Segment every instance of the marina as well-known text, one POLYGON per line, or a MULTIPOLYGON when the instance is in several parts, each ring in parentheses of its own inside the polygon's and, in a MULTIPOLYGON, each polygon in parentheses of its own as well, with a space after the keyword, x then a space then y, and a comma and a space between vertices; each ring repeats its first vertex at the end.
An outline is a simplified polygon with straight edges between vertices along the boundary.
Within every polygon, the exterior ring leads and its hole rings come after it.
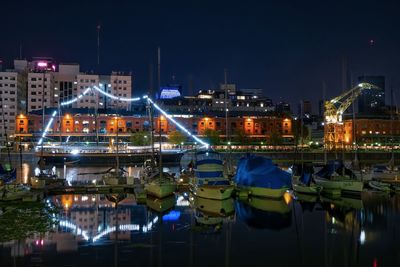
POLYGON ((109 267, 140 266, 163 267, 256 267, 260 266, 299 267, 400 267, 400 124, 398 63, 400 59, 399 15, 400 4, 395 1, 309 1, 298 3, 291 1, 156 1, 1 1, 2 25, 0 48, 0 267, 109 267))

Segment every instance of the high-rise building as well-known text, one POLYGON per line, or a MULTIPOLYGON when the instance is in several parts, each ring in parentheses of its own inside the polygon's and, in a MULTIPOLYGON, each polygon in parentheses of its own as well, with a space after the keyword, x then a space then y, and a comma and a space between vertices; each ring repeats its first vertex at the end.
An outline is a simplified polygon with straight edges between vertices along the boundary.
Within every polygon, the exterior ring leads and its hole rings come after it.
POLYGON ((26 113, 26 100, 27 90, 26 86, 27 72, 27 60, 14 60, 14 69, 4 71, 0 72, 0 102, 1 106, 0 113, 0 140, 3 144, 6 139, 6 135, 11 138, 16 131, 16 125, 15 120, 17 115, 21 113, 26 113))
MULTIPOLYGON (((93 88, 93 86, 98 86, 99 84, 99 75, 91 74, 78 74, 76 77, 77 88, 76 95, 78 95, 82 94, 89 88, 93 88)), ((99 102, 100 102, 100 98, 99 94, 96 90, 92 89, 90 91, 86 93, 85 97, 81 99, 74 103, 73 107, 80 108, 98 108, 99 102)))
POLYGON ((299 104, 298 108, 298 112, 299 116, 304 115, 302 116, 306 115, 310 116, 312 113, 312 106, 311 101, 306 100, 302 100, 299 104))
MULTIPOLYGON (((108 92, 116 97, 128 98, 132 98, 132 74, 127 75, 121 72, 112 72, 110 78, 110 82, 108 82, 112 85, 108 87, 108 92)), ((107 98, 106 100, 106 104, 108 108, 118 109, 131 110, 131 105, 128 101, 123 101, 107 98)))
POLYGON ((358 99, 358 112, 365 115, 375 115, 380 112, 385 105, 385 76, 361 76, 357 78, 359 83, 365 82, 370 83, 378 87, 380 89, 374 89, 364 90, 358 99))
POLYGON ((291 112, 290 104, 282 101, 281 101, 277 103, 275 109, 276 112, 282 114, 290 114, 291 112))
MULTIPOLYGON (((59 70, 55 74, 55 85, 54 92, 59 94, 59 99, 60 103, 71 100, 77 96, 77 85, 76 76, 80 73, 80 68, 79 64, 71 63, 73 64, 66 64, 64 63, 59 65, 59 70)), ((65 106, 67 108, 72 108, 72 104, 65 106)))

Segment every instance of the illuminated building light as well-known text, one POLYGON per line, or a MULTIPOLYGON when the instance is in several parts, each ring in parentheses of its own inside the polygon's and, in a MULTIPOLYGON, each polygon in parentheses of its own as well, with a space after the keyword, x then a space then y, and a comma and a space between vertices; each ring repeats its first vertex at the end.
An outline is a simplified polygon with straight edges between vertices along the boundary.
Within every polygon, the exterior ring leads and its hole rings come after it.
POLYGON ((155 103, 149 98, 148 97, 148 101, 160 112, 169 120, 172 122, 185 133, 190 137, 191 137, 198 142, 207 148, 209 147, 209 144, 205 142, 196 136, 191 133, 182 125, 172 118, 172 116, 168 114, 155 103))
POLYGON ((92 89, 90 88, 88 88, 84 90, 84 92, 77 97, 73 99, 60 103, 61 106, 69 105, 77 101, 85 95, 92 89))
POLYGON ((132 98, 117 97, 102 90, 99 87, 95 86, 93 88, 104 95, 113 99, 121 101, 130 102, 139 101, 141 98, 140 97, 132 98))
POLYGON ((39 67, 47 67, 48 65, 48 63, 46 62, 38 62, 37 65, 39 67))
POLYGON ((40 138, 38 144, 36 145, 41 145, 43 142, 43 140, 47 134, 47 133, 49 130, 54 120, 55 115, 56 117, 57 111, 54 111, 51 118, 50 119, 43 133, 42 132, 42 137, 40 138))
MULTIPOLYGON (((60 103, 61 106, 69 105, 77 101, 84 96, 91 90, 94 89, 104 95, 116 100, 130 102, 138 101, 142 99, 146 99, 160 112, 169 120, 172 122, 180 129, 190 137, 201 144, 207 148, 209 147, 209 144, 205 142, 193 134, 182 125, 175 120, 172 116, 168 114, 155 103, 145 94, 141 99, 140 97, 132 98, 117 97, 102 90, 99 87, 95 86, 92 88, 88 88, 81 94, 77 97, 73 99, 60 103)), ((54 116, 58 113, 55 110, 45 130, 42 135, 42 138, 39 140, 38 145, 42 145, 43 139, 46 135, 54 119, 54 116)))

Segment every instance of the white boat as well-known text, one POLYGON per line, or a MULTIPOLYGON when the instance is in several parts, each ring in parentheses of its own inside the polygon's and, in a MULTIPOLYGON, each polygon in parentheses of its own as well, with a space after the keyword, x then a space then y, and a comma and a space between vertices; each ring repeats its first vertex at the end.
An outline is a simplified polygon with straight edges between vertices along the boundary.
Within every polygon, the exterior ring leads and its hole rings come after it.
POLYGON ((368 184, 370 187, 379 191, 387 192, 391 192, 392 191, 391 186, 389 183, 387 183, 376 181, 370 181, 368 184))
POLYGON ((35 176, 30 177, 30 184, 32 189, 43 189, 51 187, 63 186, 66 185, 66 180, 58 177, 55 171, 55 167, 51 168, 53 169, 45 169, 41 170, 37 169, 35 171, 35 176))
POLYGON ((372 179, 377 180, 396 180, 400 179, 400 173, 398 168, 396 167, 391 167, 388 165, 375 165, 374 167, 373 165, 372 179))
POLYGON ((161 179, 155 179, 149 183, 145 184, 145 190, 148 195, 150 195, 154 196, 158 198, 165 198, 165 197, 173 195, 176 190, 176 182, 172 180, 163 178, 161 179))
POLYGON ((349 193, 358 193, 358 194, 362 192, 364 183, 356 178, 355 174, 350 170, 345 168, 342 162, 337 160, 330 162, 318 172, 314 176, 314 180, 317 185, 322 186, 324 192, 330 192, 341 191, 349 193))
POLYGON ((0 201, 18 201, 28 197, 31 196, 30 188, 28 186, 22 185, 15 185, 11 184, 9 185, 4 185, 0 187, 0 201))
POLYGON ((234 187, 230 180, 225 176, 224 171, 224 167, 222 159, 219 153, 213 151, 207 150, 207 151, 196 152, 195 174, 190 183, 190 189, 195 196, 203 198, 214 199, 221 200, 230 198, 233 192, 234 187))
POLYGON ((126 172, 122 170, 118 171, 117 171, 114 169, 112 169, 112 170, 108 172, 102 177, 103 181, 106 185, 133 185, 134 181, 134 177, 133 177, 126 175, 126 172))

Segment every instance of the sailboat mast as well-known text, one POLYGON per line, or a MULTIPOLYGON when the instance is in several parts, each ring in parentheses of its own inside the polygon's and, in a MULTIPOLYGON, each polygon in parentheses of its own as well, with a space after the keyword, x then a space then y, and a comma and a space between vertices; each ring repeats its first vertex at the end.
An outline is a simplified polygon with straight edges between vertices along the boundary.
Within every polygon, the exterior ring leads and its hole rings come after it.
MULTIPOLYGON (((352 131, 354 147, 354 161, 358 166, 358 149, 356 133, 356 127, 355 110, 355 104, 353 100, 352 107, 352 131)), ((353 94, 354 95, 354 91, 353 94)), ((354 100, 354 96, 353 97, 354 100)))
POLYGON ((162 177, 162 169, 163 171, 162 162, 162 143, 161 126, 161 114, 159 114, 159 171, 160 175, 159 177, 161 181, 162 177))
MULTIPOLYGON (((324 125, 324 128, 327 127, 325 115, 325 110, 326 92, 326 84, 324 80, 322 83, 323 95, 323 99, 322 103, 323 107, 322 113, 324 125)), ((327 146, 326 142, 327 140, 325 138, 324 143, 324 164, 328 163, 327 162, 327 146)))
POLYGON ((11 161, 10 150, 8 144, 8 135, 5 129, 6 129, 5 126, 5 117, 4 113, 3 98, 0 98, 1 100, 2 119, 3 123, 3 130, 5 137, 6 141, 6 145, 8 158, 9 165, 11 168, 11 161))
POLYGON ((304 144, 304 140, 303 135, 304 135, 303 128, 304 123, 303 112, 304 114, 303 100, 301 100, 300 107, 300 128, 301 146, 301 159, 302 169, 303 171, 304 159, 303 148, 304 144))
POLYGON ((118 120, 118 116, 117 114, 116 121, 116 131, 117 129, 116 136, 116 172, 120 171, 119 170, 119 149, 118 142, 119 134, 118 136, 119 128, 118 120))
POLYGON ((227 170, 229 175, 231 172, 231 160, 230 137, 229 132, 228 113, 228 97, 227 78, 227 70, 225 67, 224 72, 224 85, 225 97, 224 101, 225 105, 225 121, 226 139, 228 150, 228 151, 227 170))
POLYGON ((393 167, 395 165, 394 158, 394 149, 393 140, 394 136, 393 131, 393 97, 393 87, 391 86, 390 103, 390 122, 391 144, 391 159, 390 161, 393 167))
POLYGON ((152 158, 152 162, 154 161, 154 157, 155 153, 154 148, 154 128, 153 130, 154 123, 154 119, 153 114, 152 107, 150 103, 150 101, 146 101, 148 102, 147 105, 148 105, 147 107, 149 115, 150 125, 150 138, 151 148, 152 158))
MULTIPOLYGON (((44 100, 45 86, 43 86, 42 93, 42 130, 43 134, 45 130, 45 109, 44 100)), ((44 146, 43 148, 44 140, 42 140, 41 145, 41 159, 43 159, 43 152, 44 146)), ((45 78, 45 74, 43 74, 43 81, 45 78)))

